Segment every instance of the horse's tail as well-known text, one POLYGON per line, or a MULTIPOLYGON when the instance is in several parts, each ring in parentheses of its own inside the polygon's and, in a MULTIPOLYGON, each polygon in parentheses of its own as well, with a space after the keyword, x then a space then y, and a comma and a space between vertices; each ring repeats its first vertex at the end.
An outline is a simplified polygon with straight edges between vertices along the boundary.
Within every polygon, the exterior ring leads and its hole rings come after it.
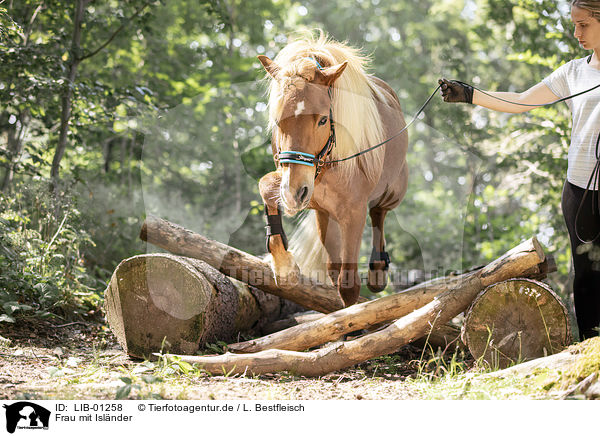
POLYGON ((325 248, 320 239, 317 228, 316 218, 316 214, 314 210, 310 210, 300 218, 300 222, 290 238, 289 246, 289 250, 292 254, 303 275, 309 277, 322 283, 331 283, 327 273, 327 254, 325 248))

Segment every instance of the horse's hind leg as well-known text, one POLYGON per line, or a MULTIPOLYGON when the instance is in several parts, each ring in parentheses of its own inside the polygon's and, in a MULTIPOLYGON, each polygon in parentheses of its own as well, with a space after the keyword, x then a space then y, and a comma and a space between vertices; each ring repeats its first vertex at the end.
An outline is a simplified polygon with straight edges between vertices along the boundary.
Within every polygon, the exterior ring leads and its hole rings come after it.
POLYGON ((370 258, 367 286, 371 292, 381 292, 387 286, 387 271, 389 267, 390 260, 388 254, 385 250, 384 221, 388 210, 378 207, 374 207, 369 210, 372 226, 372 252, 370 258))
POLYGON ((274 171, 262 177, 258 183, 258 187, 265 206, 265 212, 267 224, 267 250, 271 255, 273 259, 273 270, 275 277, 275 281, 279 284, 293 284, 298 282, 300 274, 300 270, 294 261, 292 254, 287 249, 287 239, 281 221, 281 212, 278 205, 279 193, 279 187, 281 183, 281 173, 274 171))

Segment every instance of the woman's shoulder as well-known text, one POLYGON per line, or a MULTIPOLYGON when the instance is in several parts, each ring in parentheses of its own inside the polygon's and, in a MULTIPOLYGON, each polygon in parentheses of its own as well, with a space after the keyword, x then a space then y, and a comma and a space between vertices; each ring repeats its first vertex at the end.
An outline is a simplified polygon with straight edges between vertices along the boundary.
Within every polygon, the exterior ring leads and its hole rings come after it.
POLYGON ((587 63, 587 57, 582 58, 578 58, 568 61, 553 71, 553 75, 563 75, 568 76, 574 74, 576 74, 584 68, 586 67, 587 63))
POLYGON ((567 62, 560 67, 558 68, 562 68, 574 70, 579 69, 587 65, 588 61, 588 56, 586 56, 587 57, 573 59, 567 62))

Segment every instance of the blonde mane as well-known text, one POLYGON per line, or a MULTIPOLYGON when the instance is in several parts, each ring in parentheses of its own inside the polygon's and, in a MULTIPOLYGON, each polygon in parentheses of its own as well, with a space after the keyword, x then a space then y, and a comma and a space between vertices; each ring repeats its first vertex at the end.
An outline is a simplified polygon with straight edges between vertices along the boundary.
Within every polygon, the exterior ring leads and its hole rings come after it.
MULTIPOLYGON (((348 65, 340 77, 333 85, 332 102, 333 117, 336 127, 337 144, 332 153, 333 160, 348 157, 384 140, 383 125, 376 101, 387 103, 389 96, 377 86, 372 76, 365 71, 370 59, 360 54, 359 50, 331 40, 321 33, 318 37, 307 37, 293 41, 280 51, 274 60, 279 67, 278 80, 271 80, 269 91, 269 130, 277 129, 275 122, 282 109, 284 102, 284 89, 290 82, 309 79, 301 74, 307 70, 308 62, 312 68, 317 64, 310 58, 317 59, 324 68, 348 61, 348 65)), ((366 173, 367 177, 373 178, 380 174, 383 163, 384 148, 379 148, 358 158, 348 160, 340 165, 345 175, 350 176, 360 169, 366 173)))

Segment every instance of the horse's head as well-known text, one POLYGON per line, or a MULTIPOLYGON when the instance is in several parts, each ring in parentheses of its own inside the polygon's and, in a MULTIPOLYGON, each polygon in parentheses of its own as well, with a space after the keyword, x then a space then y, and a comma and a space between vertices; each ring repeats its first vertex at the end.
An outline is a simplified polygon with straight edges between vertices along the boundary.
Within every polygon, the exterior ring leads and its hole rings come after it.
POLYGON ((264 55, 258 58, 277 85, 271 90, 276 92, 276 107, 271 112, 271 122, 273 126, 273 139, 275 143, 282 174, 280 189, 280 197, 287 213, 294 214, 308 205, 313 193, 317 167, 316 161, 334 135, 331 121, 332 95, 332 86, 346 68, 347 62, 323 68, 313 58, 301 58, 284 69, 264 55))

